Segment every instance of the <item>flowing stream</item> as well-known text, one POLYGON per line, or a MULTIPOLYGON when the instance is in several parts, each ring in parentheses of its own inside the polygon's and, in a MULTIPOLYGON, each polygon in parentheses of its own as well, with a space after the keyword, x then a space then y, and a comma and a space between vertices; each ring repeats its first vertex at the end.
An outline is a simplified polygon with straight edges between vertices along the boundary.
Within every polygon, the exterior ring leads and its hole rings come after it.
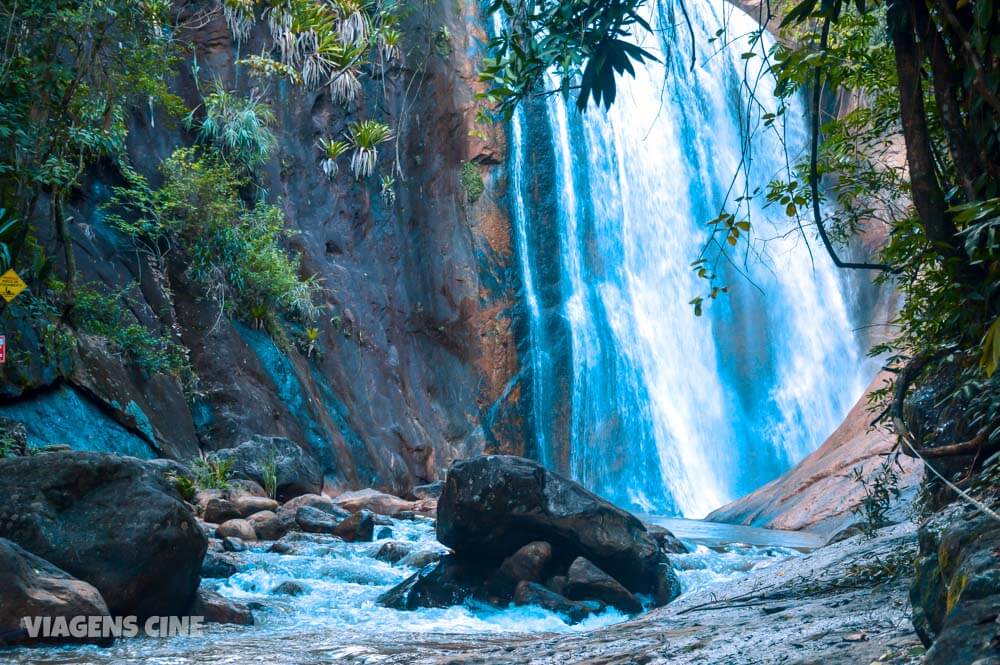
POLYGON ((762 117, 777 110, 773 78, 761 73, 762 55, 773 42, 768 34, 751 44, 758 23, 723 0, 687 0, 694 36, 694 69, 687 29, 672 0, 652 4, 649 19, 656 32, 640 41, 662 61, 637 68, 636 78, 620 80, 618 100, 609 112, 593 108, 581 115, 558 94, 526 105, 513 119, 510 133, 511 207, 519 247, 532 436, 540 462, 568 474, 615 503, 637 510, 697 517, 774 478, 817 447, 833 431, 865 388, 864 365, 850 318, 851 308, 834 267, 808 230, 800 233, 781 208, 763 208, 760 194, 748 205, 754 240, 738 245, 733 262, 712 261, 718 252, 710 246, 706 255, 732 293, 706 305, 703 317, 696 317, 688 301, 708 290, 689 265, 703 253, 711 220, 740 195, 785 174, 805 146, 804 110, 793 99, 786 114, 769 129, 762 117))
MULTIPOLYGON (((253 608, 256 626, 207 625, 200 636, 157 638, 143 636, 118 640, 109 648, 74 646, 18 649, 0 653, 0 663, 60 665, 142 663, 156 665, 221 664, 250 662, 313 665, 320 662, 383 662, 388 656, 417 653, 424 657, 489 640, 502 640, 524 634, 581 632, 624 621, 627 617, 612 608, 573 626, 563 616, 534 606, 498 608, 475 602, 453 607, 404 612, 381 607, 375 602, 379 595, 418 570, 405 560, 393 565, 373 558, 380 548, 391 540, 409 544, 416 553, 444 549, 436 542, 431 520, 391 520, 390 533, 373 543, 347 543, 330 536, 299 534, 294 554, 281 555, 269 552, 270 543, 256 544, 242 556, 242 567, 231 579, 203 579, 202 586, 253 608), (278 587, 287 582, 297 583, 303 591, 298 595, 284 595, 278 587)), ((734 579, 795 554, 794 550, 775 545, 720 544, 746 537, 743 528, 690 521, 683 539, 692 552, 671 557, 684 591, 734 579)), ((782 540, 779 533, 756 528, 760 538, 782 540)))

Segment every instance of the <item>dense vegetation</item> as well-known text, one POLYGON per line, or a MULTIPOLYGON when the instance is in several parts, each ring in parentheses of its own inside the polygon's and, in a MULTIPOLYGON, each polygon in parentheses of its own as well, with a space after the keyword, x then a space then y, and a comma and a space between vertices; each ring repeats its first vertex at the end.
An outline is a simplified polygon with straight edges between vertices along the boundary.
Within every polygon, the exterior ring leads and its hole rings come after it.
MULTIPOLYGON (((186 353, 167 320, 160 330, 150 330, 132 315, 129 289, 110 291, 94 283, 81 284, 72 235, 89 232, 74 208, 83 194, 93 195, 96 173, 119 183, 100 203, 106 220, 134 246, 169 299, 179 271, 218 305, 219 313, 266 329, 282 343, 286 323, 293 326, 310 356, 317 345, 318 283, 304 273, 298 256, 288 249, 289 230, 280 203, 263 187, 260 172, 276 158, 276 116, 269 99, 279 87, 325 91, 336 104, 363 112, 364 80, 382 79, 401 57, 400 8, 393 0, 315 0, 175 2, 168 0, 41 0, 0 6, 0 31, 4 36, 0 75, 0 273, 13 266, 32 289, 21 301, 63 337, 77 331, 101 335, 148 373, 169 372, 194 385, 186 353), (234 61, 251 38, 264 49, 235 62, 238 78, 253 83, 248 95, 232 89, 200 65, 192 36, 211 20, 224 20, 235 42, 234 61), (150 122, 172 122, 184 143, 160 164, 133 165, 127 145, 132 114, 146 115, 150 122), (192 75, 195 99, 178 96, 176 82, 181 73, 192 75)), ((392 130, 377 117, 361 118, 342 137, 325 137, 317 148, 317 167, 334 179, 343 160, 358 180, 373 176, 379 168, 379 146, 394 138, 392 130)), ((382 174, 374 185, 385 200, 394 199, 392 172, 382 174)))
MULTIPOLYGON (((810 240, 818 240, 839 267, 869 271, 904 295, 891 341, 873 349, 897 375, 895 383, 875 395, 883 421, 891 421, 909 449, 938 458, 956 455, 979 463, 1000 445, 1000 388, 994 378, 1000 356, 1000 302, 996 288, 1000 241, 1000 17, 997 2, 956 0, 807 0, 781 4, 783 39, 768 51, 755 33, 744 59, 762 59, 777 78, 780 96, 806 95, 810 102, 812 141, 810 154, 794 166, 791 178, 773 182, 765 194, 770 204, 782 206, 792 226, 811 227, 810 240), (913 386, 946 373, 949 378, 939 406, 960 414, 948 431, 917 431, 909 425, 902 405, 913 386), (855 238, 872 229, 884 229, 885 243, 870 260, 849 259, 855 238), (824 117, 824 102, 839 91, 854 95, 857 108, 839 118, 824 117), (906 159, 893 158, 903 145, 906 159)), ((610 106, 616 97, 616 78, 652 55, 631 44, 630 35, 650 28, 643 16, 645 0, 573 1, 569 2, 496 0, 490 10, 504 13, 506 29, 493 41, 494 56, 481 73, 490 88, 485 98, 506 115, 524 98, 541 94, 572 95, 583 112, 590 102, 610 106), (545 88, 545 72, 553 70, 561 83, 556 90, 545 88)), ((736 210, 723 209, 710 224, 710 239, 723 257, 753 235, 752 223, 736 210)), ((696 310, 727 291, 703 259, 693 266, 710 283, 708 295, 692 300, 696 310)), ((677 29, 678 52, 668 56, 687 58, 684 27, 677 29)), ((687 20, 683 0, 671 4, 679 27, 687 20)), ((763 3, 761 25, 768 24, 778 3, 763 3)), ((765 125, 779 121, 783 108, 767 116, 765 125)))

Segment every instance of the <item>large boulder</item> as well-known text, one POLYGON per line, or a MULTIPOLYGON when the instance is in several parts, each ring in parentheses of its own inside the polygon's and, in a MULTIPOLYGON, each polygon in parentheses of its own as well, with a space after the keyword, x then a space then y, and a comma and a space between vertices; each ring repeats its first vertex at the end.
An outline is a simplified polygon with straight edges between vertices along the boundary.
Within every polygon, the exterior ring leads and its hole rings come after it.
POLYGON ((233 502, 222 498, 211 498, 206 503, 203 514, 203 519, 207 522, 216 524, 220 524, 233 519, 237 519, 245 517, 233 502))
MULTIPOLYGON (((44 617, 70 619, 77 616, 107 616, 109 611, 102 597, 95 587, 73 577, 57 567, 25 550, 9 540, 0 538, 0 646, 34 641, 21 623, 23 617, 44 617)), ((61 641, 54 638, 45 641, 61 641)), ((67 637, 65 641, 77 641, 67 637)))
POLYGON ((309 506, 303 506, 296 511, 295 520, 300 529, 308 533, 313 533, 328 534, 332 533, 338 524, 337 520, 330 514, 320 509, 309 506))
POLYGON ((239 517, 247 518, 254 514, 266 511, 275 512, 279 507, 279 503, 271 498, 255 496, 248 493, 237 493, 231 500, 233 505, 239 513, 239 517))
POLYGON ((299 446, 287 438, 256 436, 234 448, 215 451, 209 456, 216 461, 228 461, 232 464, 231 471, 233 478, 254 481, 262 486, 266 486, 267 467, 273 462, 276 473, 276 497, 280 502, 304 494, 319 493, 323 485, 323 474, 320 466, 315 459, 299 446))
POLYGON ((207 539, 192 511, 173 486, 156 468, 138 459, 93 452, 61 452, 0 460, 0 536, 11 540, 77 578, 96 586, 112 614, 145 616, 160 615, 181 615, 190 607, 199 584, 202 561, 207 549, 207 539))
POLYGON ((247 521, 253 526, 258 540, 266 540, 271 541, 280 539, 291 529, 294 524, 294 518, 288 516, 284 514, 279 515, 267 510, 248 516, 247 521))
POLYGON ((254 525, 247 520, 241 519, 230 519, 219 525, 216 530, 216 535, 219 539, 230 537, 238 538, 244 541, 252 542, 257 540, 256 531, 254 525))
POLYGON ((371 542, 373 538, 375 519, 373 514, 366 510, 361 510, 339 523, 332 531, 333 535, 337 536, 348 542, 371 542))
POLYGON ((453 463, 438 504, 437 535, 440 542, 453 549, 458 557, 499 563, 522 546, 536 540, 551 543, 554 556, 567 565, 578 557, 585 557, 633 592, 654 594, 658 584, 659 566, 665 559, 656 540, 647 532, 640 520, 597 496, 576 483, 546 469, 534 461, 512 456, 486 456, 453 463))

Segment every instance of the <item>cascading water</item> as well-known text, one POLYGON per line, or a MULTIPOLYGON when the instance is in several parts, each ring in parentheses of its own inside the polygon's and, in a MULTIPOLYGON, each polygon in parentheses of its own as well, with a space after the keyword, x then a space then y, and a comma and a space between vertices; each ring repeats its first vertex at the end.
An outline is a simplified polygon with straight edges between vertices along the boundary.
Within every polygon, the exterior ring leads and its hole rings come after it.
POLYGON ((756 239, 746 263, 717 266, 731 293, 707 306, 703 318, 694 316, 689 300, 707 288, 690 267, 708 239, 707 222, 747 187, 750 192, 784 173, 805 146, 804 111, 792 101, 782 123, 765 128, 762 115, 775 112, 774 79, 758 70, 771 38, 750 44, 757 22, 722 0, 686 0, 695 39, 696 67, 690 69, 690 40, 671 0, 659 0, 648 17, 656 33, 639 39, 662 60, 638 69, 636 79, 619 79, 619 97, 610 112, 592 109, 581 115, 558 95, 528 103, 511 122, 511 205, 521 264, 531 428, 538 458, 619 504, 646 511, 673 512, 696 517, 773 478, 816 447, 834 429, 865 387, 863 363, 837 273, 821 249, 813 255, 801 233, 789 233, 783 211, 748 203, 756 239), (736 176, 744 162, 749 177, 736 176), (747 82, 756 82, 753 102, 747 82))

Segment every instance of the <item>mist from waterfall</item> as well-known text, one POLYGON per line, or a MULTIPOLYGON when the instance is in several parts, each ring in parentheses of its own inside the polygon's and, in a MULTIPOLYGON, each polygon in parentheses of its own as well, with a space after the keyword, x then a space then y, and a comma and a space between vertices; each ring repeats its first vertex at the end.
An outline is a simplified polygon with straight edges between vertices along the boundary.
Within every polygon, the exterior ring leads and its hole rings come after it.
POLYGON ((533 452, 544 464, 567 473, 601 495, 633 509, 698 517, 781 473, 817 447, 835 428, 866 386, 863 357, 849 315, 849 303, 833 265, 806 228, 808 244, 779 209, 750 203, 755 252, 741 244, 736 265, 721 263, 717 269, 731 293, 707 305, 703 317, 696 317, 688 300, 707 289, 689 265, 702 253, 711 220, 749 184, 751 191, 782 175, 806 145, 805 110, 792 103, 784 121, 766 129, 761 116, 777 109, 772 78, 760 75, 762 47, 748 43, 757 22, 722 0, 686 0, 695 37, 696 65, 690 70, 691 45, 686 26, 670 0, 651 5, 649 20, 656 32, 637 39, 662 60, 637 69, 636 79, 619 79, 619 97, 611 110, 579 113, 558 94, 523 105, 510 125, 510 200, 520 267, 525 341, 523 353, 533 452), (750 182, 737 175, 743 157, 749 157, 750 182), (740 55, 753 50, 759 55, 748 60, 740 55), (748 128, 756 129, 746 151, 748 128), (756 87, 752 104, 747 82, 756 87))

